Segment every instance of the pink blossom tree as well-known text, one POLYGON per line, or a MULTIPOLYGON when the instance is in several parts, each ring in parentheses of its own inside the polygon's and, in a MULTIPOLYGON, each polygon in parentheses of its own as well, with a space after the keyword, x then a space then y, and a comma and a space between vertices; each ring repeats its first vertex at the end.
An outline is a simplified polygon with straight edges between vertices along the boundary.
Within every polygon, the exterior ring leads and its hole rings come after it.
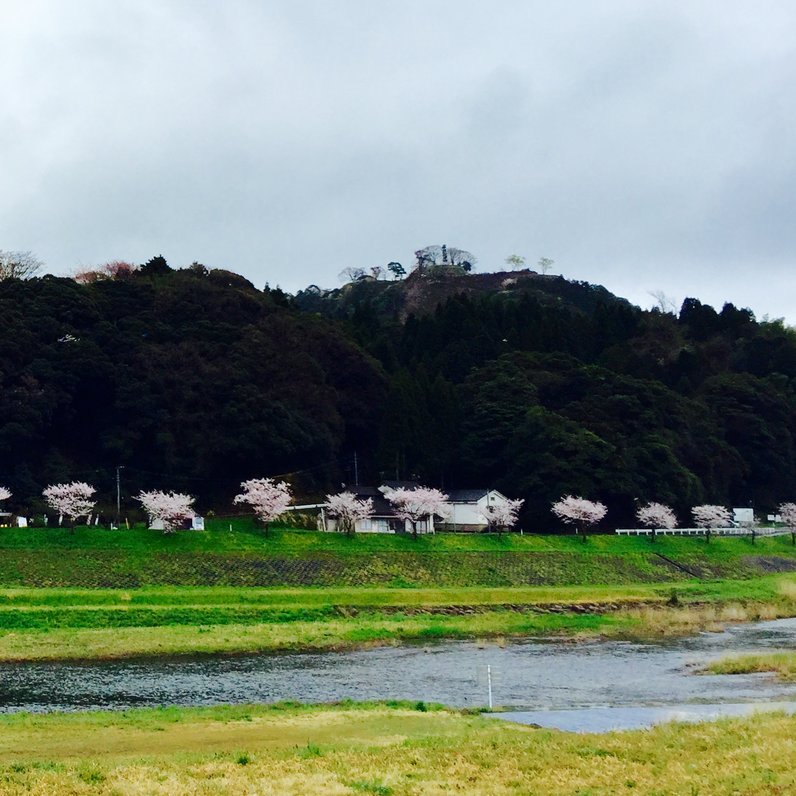
POLYGON ((711 530, 722 527, 726 527, 730 524, 731 516, 730 512, 725 506, 706 504, 692 507, 691 513, 697 527, 705 528, 706 532, 706 542, 710 542, 711 530))
POLYGON ((796 503, 789 502, 780 504, 777 510, 783 522, 790 531, 793 545, 796 545, 796 503))
POLYGON ((275 481, 270 478, 260 478, 245 481, 241 483, 242 493, 234 497, 233 504, 247 504, 251 506, 259 520, 265 524, 265 532, 267 536, 270 523, 287 510, 292 500, 291 490, 288 484, 282 481, 275 481))
POLYGON ((445 517, 449 514, 448 495, 436 489, 422 486, 413 489, 399 488, 386 492, 385 496, 392 506, 397 516, 401 519, 411 523, 413 537, 417 540, 417 524, 422 520, 432 521, 433 516, 445 517))
POLYGON ((12 495, 11 491, 5 487, 0 486, 0 501, 8 500, 12 495))
POLYGON ((158 520, 163 524, 163 533, 173 533, 183 521, 192 518, 195 514, 193 506, 195 500, 192 496, 182 493, 154 490, 152 491, 142 491, 134 498, 141 503, 151 522, 158 520))
POLYGON ((84 482, 73 482, 69 483, 51 485, 44 489, 42 494, 51 510, 59 514, 59 526, 64 516, 70 520, 70 527, 73 532, 76 520, 82 517, 88 518, 94 508, 96 502, 94 498, 95 488, 84 482))
POLYGON ((552 505, 552 512, 564 522, 575 527, 576 533, 580 533, 582 541, 586 542, 586 529, 594 525, 604 518, 607 512, 606 506, 600 502, 591 501, 578 496, 566 495, 552 505))
POLYGON ((522 499, 514 500, 509 499, 504 503, 494 503, 487 506, 481 514, 487 522, 489 530, 495 530, 499 533, 504 529, 508 529, 514 526, 517 520, 518 513, 524 502, 522 499))
POLYGON ((327 500, 325 506, 329 514, 337 520, 337 528, 351 535, 355 533, 357 522, 371 517, 373 513, 373 499, 358 500, 355 495, 346 491, 336 494, 326 496, 327 500))
POLYGON ((655 502, 651 502, 638 508, 636 514, 638 521, 643 525, 650 528, 652 532, 651 538, 654 543, 656 537, 656 529, 671 529, 677 527, 677 519, 673 510, 667 505, 655 502))

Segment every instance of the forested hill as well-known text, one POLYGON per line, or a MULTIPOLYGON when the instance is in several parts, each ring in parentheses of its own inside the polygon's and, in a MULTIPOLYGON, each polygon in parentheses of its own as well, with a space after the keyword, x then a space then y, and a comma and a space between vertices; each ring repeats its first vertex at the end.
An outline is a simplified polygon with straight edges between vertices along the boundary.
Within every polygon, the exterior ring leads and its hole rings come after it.
POLYGON ((655 499, 674 504, 685 519, 687 507, 705 501, 754 506, 761 512, 796 496, 796 334, 779 323, 757 322, 749 311, 726 305, 719 311, 688 298, 678 315, 639 309, 599 287, 526 272, 461 275, 440 270, 393 282, 360 280, 337 291, 305 290, 293 298, 277 290, 259 291, 237 274, 195 267, 173 271, 157 258, 139 270, 82 283, 58 277, 0 281, 0 478, 24 504, 48 482, 77 478, 92 481, 110 502, 116 465, 124 465, 125 492, 145 486, 186 489, 199 497, 200 505, 224 510, 242 478, 288 473, 303 498, 350 481, 356 451, 361 481, 409 477, 443 487, 491 486, 526 500, 525 527, 550 528, 549 503, 567 491, 603 500, 610 506, 609 524, 629 522, 634 499, 655 499))

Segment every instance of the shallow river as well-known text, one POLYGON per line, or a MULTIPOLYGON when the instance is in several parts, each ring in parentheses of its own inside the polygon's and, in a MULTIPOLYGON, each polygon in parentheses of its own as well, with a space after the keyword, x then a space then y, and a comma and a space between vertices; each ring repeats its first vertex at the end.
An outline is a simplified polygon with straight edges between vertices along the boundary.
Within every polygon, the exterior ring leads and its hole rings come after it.
POLYGON ((682 706, 699 715, 711 715, 717 703, 739 703, 796 699, 796 685, 779 682, 769 675, 732 676, 694 675, 692 671, 709 660, 736 653, 796 647, 796 619, 733 626, 723 633, 707 633, 661 643, 541 641, 516 641, 502 647, 465 642, 447 642, 336 653, 264 655, 90 663, 0 664, 0 711, 52 711, 166 705, 200 705, 291 700, 319 703, 343 699, 402 699, 439 702, 458 707, 487 704, 486 666, 492 667, 494 704, 529 713, 512 718, 571 729, 640 726, 651 723, 649 707, 664 707, 663 717, 682 706))

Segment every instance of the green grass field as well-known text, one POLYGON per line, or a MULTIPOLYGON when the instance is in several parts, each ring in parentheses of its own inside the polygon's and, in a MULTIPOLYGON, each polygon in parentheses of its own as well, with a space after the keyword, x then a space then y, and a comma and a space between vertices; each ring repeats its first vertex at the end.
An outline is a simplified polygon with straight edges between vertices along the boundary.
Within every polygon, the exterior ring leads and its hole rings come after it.
POLYGON ((687 632, 731 621, 793 615, 796 607, 796 553, 786 539, 750 540, 667 538, 653 544, 647 540, 594 535, 585 543, 568 536, 441 535, 418 538, 387 535, 348 536, 278 529, 266 536, 249 521, 211 520, 207 531, 167 535, 145 529, 0 529, 0 660, 118 657, 140 655, 323 649, 441 638, 492 638, 562 633, 637 636, 687 632))
POLYGON ((0 589, 0 660, 111 658, 147 655, 313 650, 329 650, 413 640, 595 634, 626 638, 652 637, 718 627, 728 622, 796 615, 796 576, 778 575, 738 581, 681 582, 677 584, 649 584, 578 587, 480 587, 397 589, 367 587, 284 589, 154 587, 132 590, 0 589))
POLYGON ((541 794, 548 796, 611 796, 627 792, 650 796, 790 794, 796 792, 796 718, 773 714, 695 725, 670 724, 649 730, 598 735, 578 735, 519 726, 477 715, 445 710, 420 704, 246 707, 140 710, 119 713, 58 714, 47 716, 16 715, 0 717, 0 789, 5 794, 122 794, 126 796, 170 794, 306 794, 401 796, 458 793, 486 796, 541 794))
POLYGON ((695 577, 732 579, 745 578, 789 568, 796 571, 796 550, 785 537, 761 540, 731 539, 661 538, 654 544, 645 539, 608 536, 591 536, 586 544, 571 536, 441 534, 413 539, 409 536, 362 534, 352 538, 338 534, 275 530, 266 537, 250 520, 209 520, 207 531, 166 535, 140 527, 116 530, 78 528, 74 534, 64 529, 0 529, 0 586, 123 588, 164 585, 199 586, 375 586, 422 587, 625 584, 681 581, 695 577))

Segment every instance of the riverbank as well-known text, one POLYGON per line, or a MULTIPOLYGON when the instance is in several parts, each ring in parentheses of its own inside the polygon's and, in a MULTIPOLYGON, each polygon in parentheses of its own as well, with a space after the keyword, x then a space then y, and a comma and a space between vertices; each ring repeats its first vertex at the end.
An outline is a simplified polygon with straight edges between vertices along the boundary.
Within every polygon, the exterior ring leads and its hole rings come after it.
POLYGON ((795 616, 796 612, 796 575, 777 575, 745 580, 581 587, 447 588, 428 589, 320 588, 298 589, 192 588, 170 587, 129 590, 0 589, 0 661, 102 659, 148 656, 334 650, 437 639, 490 639, 564 635, 577 637, 650 638, 717 629, 726 623, 795 616))
POLYGON ((0 777, 3 793, 144 794, 307 794, 439 794, 455 789, 475 796, 534 793, 601 796, 623 792, 669 794, 696 793, 707 796, 737 792, 750 795, 792 792, 796 787, 796 770, 792 767, 796 718, 774 714, 694 725, 669 724, 648 730, 596 735, 577 735, 510 724, 481 716, 416 704, 399 703, 391 705, 351 704, 316 707, 289 705, 147 710, 105 713, 0 716, 0 777))
POLYGON ((727 657, 711 663, 705 670, 715 674, 727 674, 772 673, 777 675, 780 679, 788 681, 796 681, 796 651, 781 651, 779 652, 761 653, 727 657))
POLYGON ((95 527, 70 530, 53 528, 0 529, 0 587, 36 587, 133 589, 152 586, 311 587, 384 587, 411 588, 481 586, 498 587, 657 583, 678 583, 690 580, 740 579, 780 572, 796 572, 796 549, 786 537, 758 539, 716 538, 709 542, 699 538, 661 537, 654 543, 647 539, 601 535, 590 536, 586 543, 570 535, 466 534, 437 534, 414 539, 407 535, 363 534, 352 537, 340 534, 274 529, 267 536, 250 521, 212 519, 206 531, 185 531, 167 535, 140 527, 111 531, 95 527))

